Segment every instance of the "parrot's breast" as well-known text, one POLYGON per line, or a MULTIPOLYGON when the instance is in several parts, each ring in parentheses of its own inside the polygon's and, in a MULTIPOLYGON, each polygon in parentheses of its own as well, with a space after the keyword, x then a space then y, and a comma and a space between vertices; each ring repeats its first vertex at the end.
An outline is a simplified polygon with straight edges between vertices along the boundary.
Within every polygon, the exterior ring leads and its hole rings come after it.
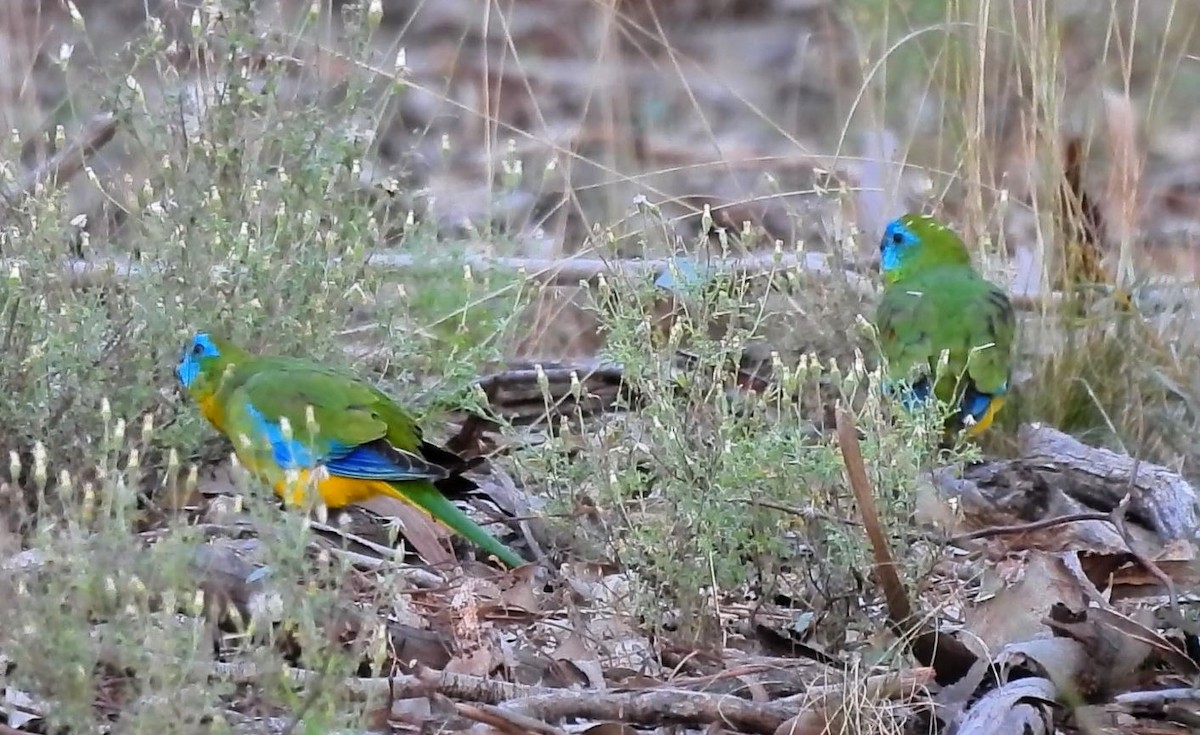
POLYGON ((214 394, 198 399, 198 403, 201 413, 209 423, 221 433, 225 435, 225 414, 216 398, 214 394))

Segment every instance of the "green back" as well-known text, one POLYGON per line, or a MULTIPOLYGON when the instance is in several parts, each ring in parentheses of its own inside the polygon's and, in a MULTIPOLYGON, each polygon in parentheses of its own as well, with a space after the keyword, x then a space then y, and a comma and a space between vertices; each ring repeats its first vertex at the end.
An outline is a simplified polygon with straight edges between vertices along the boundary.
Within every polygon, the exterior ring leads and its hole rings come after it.
POLYGON ((876 320, 883 352, 889 363, 891 380, 906 379, 914 368, 932 375, 942 350, 949 350, 949 367, 934 391, 942 401, 952 401, 958 376, 969 376, 981 392, 992 394, 1003 393, 1008 382, 1015 331, 1015 317, 1010 301, 1003 291, 967 266, 951 265, 935 267, 888 286, 883 293, 876 320))
MULTIPOLYGON (((234 373, 222 385, 216 400, 226 403, 248 401, 268 420, 288 419, 295 437, 313 440, 317 446, 333 443, 352 447, 383 438, 398 450, 416 453, 422 441, 421 433, 414 419, 386 394, 349 372, 302 358, 272 356, 252 358, 237 366, 234 373), (316 424, 317 436, 308 436, 308 409, 311 405, 316 424)), ((245 415, 233 406, 227 406, 230 417, 245 415)), ((249 427, 230 426, 231 432, 249 427)))

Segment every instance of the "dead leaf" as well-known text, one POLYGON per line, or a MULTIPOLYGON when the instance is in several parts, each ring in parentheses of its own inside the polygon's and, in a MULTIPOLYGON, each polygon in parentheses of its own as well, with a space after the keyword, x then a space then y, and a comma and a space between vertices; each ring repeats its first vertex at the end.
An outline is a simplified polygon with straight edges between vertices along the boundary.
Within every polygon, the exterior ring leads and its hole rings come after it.
POLYGON ((481 677, 486 677, 495 667, 497 663, 493 648, 489 646, 479 646, 473 650, 453 657, 446 666, 445 671, 455 673, 481 677))
POLYGON ((1014 670, 1021 669, 1039 674, 1047 678, 1061 691, 1080 691, 1079 681, 1090 666, 1089 650, 1078 641, 1068 638, 1056 637, 1014 642, 1008 645, 995 657, 993 664, 1000 669, 1002 680, 1013 680, 1014 670))
MULTIPOLYGON (((1043 620, 1055 604, 1063 603, 1080 608, 1087 601, 1077 581, 1056 554, 1035 552, 1029 554, 1018 581, 998 590, 991 598, 976 606, 967 610, 965 627, 992 653, 1001 650, 1006 644, 1049 636, 1043 620)), ((990 569, 985 572, 985 585, 988 578, 995 578, 995 573, 990 569)), ((985 658, 991 658, 991 653, 987 653, 985 658)))
POLYGON ((20 729, 28 724, 42 720, 48 707, 48 703, 35 700, 27 693, 14 687, 9 686, 4 689, 3 701, 0 705, 6 716, 7 723, 11 728, 20 729))
POLYGON ((562 659, 555 659, 550 661, 546 668, 545 681, 555 687, 568 688, 575 687, 590 688, 590 680, 586 673, 578 666, 568 660, 562 659))
POLYGON ((602 689, 606 688, 602 667, 596 654, 588 645, 582 636, 573 631, 555 650, 551 655, 554 660, 571 664, 584 678, 589 688, 602 689))
POLYGON ((1145 623, 1126 616, 1115 610, 1091 606, 1079 613, 1073 613, 1064 607, 1055 607, 1047 624, 1057 633, 1079 641, 1088 649, 1090 659, 1100 674, 1099 681, 1109 691, 1119 691, 1137 683, 1138 674, 1152 654, 1156 654, 1169 663, 1182 675, 1191 677, 1200 674, 1200 667, 1188 656, 1147 625, 1153 621, 1153 610, 1142 609, 1133 613, 1145 619, 1145 623))
POLYGON ((502 592, 500 598, 500 606, 507 611, 515 611, 535 615, 539 612, 540 606, 535 589, 537 567, 533 565, 527 565, 512 571, 509 576, 514 580, 511 586, 502 592))
POLYGON ((619 723, 608 722, 592 726, 583 731, 580 735, 637 735, 637 730, 627 725, 619 723))
POLYGON ((444 529, 424 512, 400 500, 384 496, 378 496, 357 504, 382 516, 397 519, 401 522, 403 536, 426 563, 432 566, 453 566, 457 560, 442 542, 442 538, 449 536, 449 531, 444 529))

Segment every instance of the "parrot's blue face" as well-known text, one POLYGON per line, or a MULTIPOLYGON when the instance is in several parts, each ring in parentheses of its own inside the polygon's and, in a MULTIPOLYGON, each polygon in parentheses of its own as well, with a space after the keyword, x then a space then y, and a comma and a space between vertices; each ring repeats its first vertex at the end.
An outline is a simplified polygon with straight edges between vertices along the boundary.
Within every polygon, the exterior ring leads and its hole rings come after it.
POLYGON ((884 273, 892 272, 901 267, 908 256, 912 254, 920 243, 920 238, 900 218, 889 223, 882 238, 880 247, 881 257, 881 268, 884 273))
POLYGON ((176 374, 185 388, 190 388, 202 370, 202 362, 216 358, 220 356, 220 350, 207 333, 201 332, 195 335, 186 348, 179 363, 176 368, 176 374))

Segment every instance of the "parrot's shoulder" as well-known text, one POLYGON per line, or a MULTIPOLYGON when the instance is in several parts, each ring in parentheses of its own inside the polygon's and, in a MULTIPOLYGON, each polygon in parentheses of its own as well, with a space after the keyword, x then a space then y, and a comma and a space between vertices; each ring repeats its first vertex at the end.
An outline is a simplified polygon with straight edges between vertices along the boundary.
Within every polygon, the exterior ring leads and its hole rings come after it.
POLYGON ((985 278, 970 266, 956 265, 945 265, 919 272, 906 279, 887 285, 881 296, 881 306, 886 309, 921 303, 949 308, 954 308, 978 301, 996 302, 997 308, 1009 303, 1009 298, 1003 289, 985 278))
POLYGON ((288 357, 268 357, 248 362, 238 372, 238 389, 230 396, 232 400, 246 400, 264 408, 271 407, 272 412, 286 414, 297 407, 301 410, 310 405, 318 409, 334 409, 348 407, 369 407, 376 399, 376 391, 368 384, 349 373, 305 359, 288 357))
POLYGON ((420 443, 421 432, 414 419, 388 395, 365 380, 344 369, 301 358, 281 356, 260 359, 246 365, 247 376, 232 399, 248 402, 259 412, 271 418, 285 416, 294 421, 304 417, 310 405, 323 424, 330 426, 361 423, 375 431, 375 427, 387 434, 396 446, 407 449, 420 443))

